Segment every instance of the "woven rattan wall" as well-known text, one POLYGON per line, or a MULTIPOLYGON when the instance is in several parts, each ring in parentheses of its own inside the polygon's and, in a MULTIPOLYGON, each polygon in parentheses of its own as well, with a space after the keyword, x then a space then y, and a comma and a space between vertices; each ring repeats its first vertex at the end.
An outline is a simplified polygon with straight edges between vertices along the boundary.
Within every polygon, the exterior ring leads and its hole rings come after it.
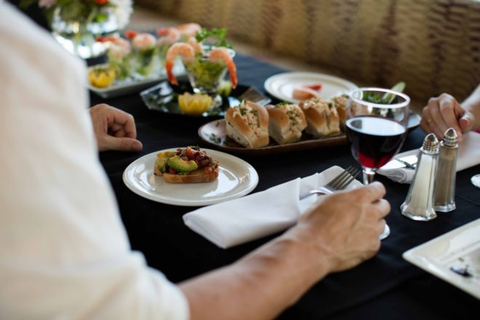
POLYGON ((352 81, 372 85, 388 87, 401 80, 407 83, 406 91, 416 102, 425 103, 430 96, 448 91, 462 101, 480 81, 480 2, 471 0, 256 0, 136 0, 137 4, 150 7, 161 13, 187 21, 195 21, 207 27, 227 27, 230 35, 258 46, 293 56, 308 62, 338 69, 352 81))

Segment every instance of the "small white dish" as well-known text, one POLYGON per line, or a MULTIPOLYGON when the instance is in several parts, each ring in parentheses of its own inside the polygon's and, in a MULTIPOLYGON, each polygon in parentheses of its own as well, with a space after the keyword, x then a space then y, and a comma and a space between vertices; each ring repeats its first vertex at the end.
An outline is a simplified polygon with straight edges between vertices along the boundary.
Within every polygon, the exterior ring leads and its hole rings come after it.
POLYGON ((407 251, 402 255, 406 260, 459 288, 480 299, 480 219, 478 219, 432 240, 407 251))
POLYGON ((351 82, 341 78, 325 74, 305 72, 286 72, 288 73, 283 73, 272 76, 266 80, 264 85, 267 92, 278 99, 284 101, 295 103, 301 102, 298 100, 293 98, 292 94, 294 86, 303 85, 321 84, 322 88, 319 92, 320 98, 328 99, 343 94, 348 94, 350 91, 358 88, 358 86, 351 82))
POLYGON ((127 187, 135 193, 141 196, 154 201, 173 205, 186 206, 203 206, 221 202, 240 197, 249 193, 257 186, 259 178, 255 169, 249 164, 243 160, 234 156, 218 151, 207 149, 202 149, 214 159, 219 160, 219 177, 215 181, 207 183, 177 184, 166 183, 162 177, 154 175, 153 170, 157 153, 169 150, 173 151, 177 148, 173 148, 150 153, 140 158, 131 163, 125 170, 123 174, 123 180, 127 187))

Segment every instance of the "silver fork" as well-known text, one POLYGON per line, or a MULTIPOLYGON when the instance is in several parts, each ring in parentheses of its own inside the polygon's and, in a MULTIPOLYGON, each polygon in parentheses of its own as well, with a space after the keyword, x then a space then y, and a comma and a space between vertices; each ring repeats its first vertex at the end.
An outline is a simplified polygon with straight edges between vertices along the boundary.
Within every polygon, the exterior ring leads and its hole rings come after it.
POLYGON ((300 200, 312 195, 317 194, 331 194, 337 191, 345 189, 358 175, 360 172, 359 170, 353 167, 349 167, 325 185, 316 189, 310 191, 304 194, 300 195, 300 200))

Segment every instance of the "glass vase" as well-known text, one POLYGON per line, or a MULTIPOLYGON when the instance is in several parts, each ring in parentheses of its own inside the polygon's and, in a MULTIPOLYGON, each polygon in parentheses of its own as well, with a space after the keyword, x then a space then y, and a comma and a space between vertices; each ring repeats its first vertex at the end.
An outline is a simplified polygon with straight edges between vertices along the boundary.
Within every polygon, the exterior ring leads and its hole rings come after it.
POLYGON ((57 7, 53 13, 51 24, 53 34, 56 40, 69 52, 84 59, 89 59, 99 57, 105 53, 105 47, 102 43, 94 41, 99 37, 112 35, 118 32, 118 23, 113 8, 109 7, 92 7, 90 11, 87 15, 83 15, 75 16, 71 14, 65 14, 66 7, 57 7))

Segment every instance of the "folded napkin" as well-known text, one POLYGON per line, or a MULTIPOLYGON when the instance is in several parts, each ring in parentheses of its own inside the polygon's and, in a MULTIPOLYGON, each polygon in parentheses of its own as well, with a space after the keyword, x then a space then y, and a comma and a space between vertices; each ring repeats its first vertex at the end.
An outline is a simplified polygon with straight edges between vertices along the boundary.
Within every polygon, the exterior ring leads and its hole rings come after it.
MULTIPOLYGON (((468 132, 463 135, 463 142, 459 145, 459 149, 456 167, 457 172, 479 164, 480 164, 480 134, 476 132, 468 132)), ((407 168, 395 160, 393 160, 377 171, 377 173, 385 176, 396 182, 410 184, 416 170, 407 168)), ((419 154, 419 148, 398 154, 395 158, 405 159, 408 156, 419 154)))
MULTIPOLYGON (((305 178, 298 178, 263 191, 240 198, 201 208, 186 214, 183 218, 186 225, 193 230, 221 248, 227 248, 282 231, 295 224, 299 216, 310 208, 317 201, 317 196, 311 196, 299 201, 299 195, 326 184, 344 170, 340 167, 334 166, 320 173, 314 174, 305 178)), ((362 184, 355 179, 346 189, 352 189, 362 184)))

